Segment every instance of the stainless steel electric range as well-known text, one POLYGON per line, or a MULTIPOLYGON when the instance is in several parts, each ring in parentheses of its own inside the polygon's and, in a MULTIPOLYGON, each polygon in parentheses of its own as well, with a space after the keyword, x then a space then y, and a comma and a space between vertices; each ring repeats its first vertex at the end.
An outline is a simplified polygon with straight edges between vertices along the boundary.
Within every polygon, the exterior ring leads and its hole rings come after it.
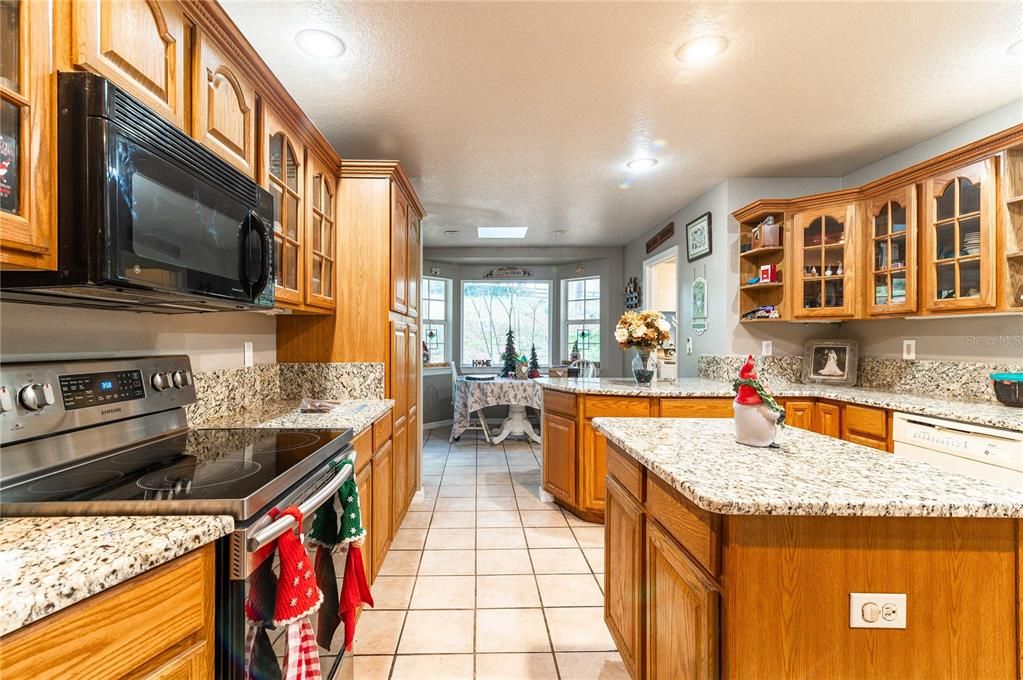
MULTIPOLYGON (((246 665, 244 605, 254 573, 274 570, 271 542, 295 524, 289 516, 274 520, 271 511, 297 504, 307 518, 325 503, 336 503, 336 491, 351 475, 352 465, 335 465, 353 454, 351 430, 243 428, 197 429, 188 427, 184 407, 197 400, 188 356, 153 357, 8 364, 0 366, 0 512, 5 516, 138 515, 215 514, 233 516, 236 530, 217 544, 217 679, 244 678, 246 665)), ((332 677, 339 667, 342 654, 340 633, 328 648, 320 648, 324 677, 332 677)), ((270 629, 271 640, 283 632, 270 629)))

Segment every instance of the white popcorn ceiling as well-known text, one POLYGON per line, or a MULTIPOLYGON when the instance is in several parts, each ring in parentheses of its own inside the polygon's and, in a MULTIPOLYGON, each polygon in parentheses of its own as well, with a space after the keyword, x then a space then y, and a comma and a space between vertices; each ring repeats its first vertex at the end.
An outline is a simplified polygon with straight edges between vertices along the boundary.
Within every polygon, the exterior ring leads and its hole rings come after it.
POLYGON ((726 176, 840 176, 1021 97, 1021 60, 1007 54, 1006 47, 1023 37, 1023 3, 827 3, 343 2, 325 0, 284 2, 223 0, 231 17, 327 138, 345 158, 398 158, 408 170, 428 211, 424 237, 428 245, 477 245, 475 226, 528 226, 525 241, 483 242, 488 245, 621 245, 640 235, 726 176), (727 36, 731 45, 720 59, 702 67, 685 67, 674 56, 680 44, 707 32, 727 36), (348 51, 339 59, 315 59, 296 48, 293 35, 305 28, 329 29, 344 41, 348 51), (626 190, 619 189, 628 159, 652 154, 661 162, 626 190), (445 230, 462 230, 458 241, 442 235, 445 230))

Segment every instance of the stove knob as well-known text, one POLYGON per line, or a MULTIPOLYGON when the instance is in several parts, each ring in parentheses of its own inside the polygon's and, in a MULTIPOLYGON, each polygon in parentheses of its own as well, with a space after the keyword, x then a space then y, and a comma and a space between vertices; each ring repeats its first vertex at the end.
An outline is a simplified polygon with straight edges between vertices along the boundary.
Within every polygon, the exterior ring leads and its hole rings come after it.
POLYGON ((43 409, 47 406, 55 403, 54 393, 50 384, 40 384, 37 383, 25 386, 19 391, 19 401, 25 408, 31 411, 38 411, 43 409))
POLYGON ((171 388, 171 373, 155 373, 151 380, 151 384, 156 390, 161 392, 171 388))
POLYGON ((173 372, 172 377, 174 386, 179 389, 186 387, 192 383, 192 379, 190 373, 186 371, 178 370, 173 372))

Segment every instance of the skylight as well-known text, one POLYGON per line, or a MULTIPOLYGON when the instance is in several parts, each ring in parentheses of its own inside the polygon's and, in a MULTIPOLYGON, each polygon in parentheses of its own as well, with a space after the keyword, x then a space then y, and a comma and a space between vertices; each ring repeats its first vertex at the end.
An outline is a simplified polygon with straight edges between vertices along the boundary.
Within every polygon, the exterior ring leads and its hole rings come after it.
POLYGON ((477 233, 479 239, 523 239, 526 235, 528 227, 477 227, 477 233))

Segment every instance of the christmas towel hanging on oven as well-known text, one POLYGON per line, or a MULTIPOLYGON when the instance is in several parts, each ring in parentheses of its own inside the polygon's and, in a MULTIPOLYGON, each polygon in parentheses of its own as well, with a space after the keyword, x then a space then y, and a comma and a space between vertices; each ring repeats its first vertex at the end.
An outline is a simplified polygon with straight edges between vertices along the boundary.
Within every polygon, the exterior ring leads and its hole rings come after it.
POLYGON ((273 619, 274 626, 287 626, 286 635, 287 646, 284 671, 284 680, 319 680, 321 676, 318 650, 309 617, 318 610, 323 600, 323 595, 317 584, 310 558, 301 542, 303 513, 296 507, 291 505, 281 513, 292 516, 297 522, 297 527, 282 534, 277 541, 280 570, 273 619))

